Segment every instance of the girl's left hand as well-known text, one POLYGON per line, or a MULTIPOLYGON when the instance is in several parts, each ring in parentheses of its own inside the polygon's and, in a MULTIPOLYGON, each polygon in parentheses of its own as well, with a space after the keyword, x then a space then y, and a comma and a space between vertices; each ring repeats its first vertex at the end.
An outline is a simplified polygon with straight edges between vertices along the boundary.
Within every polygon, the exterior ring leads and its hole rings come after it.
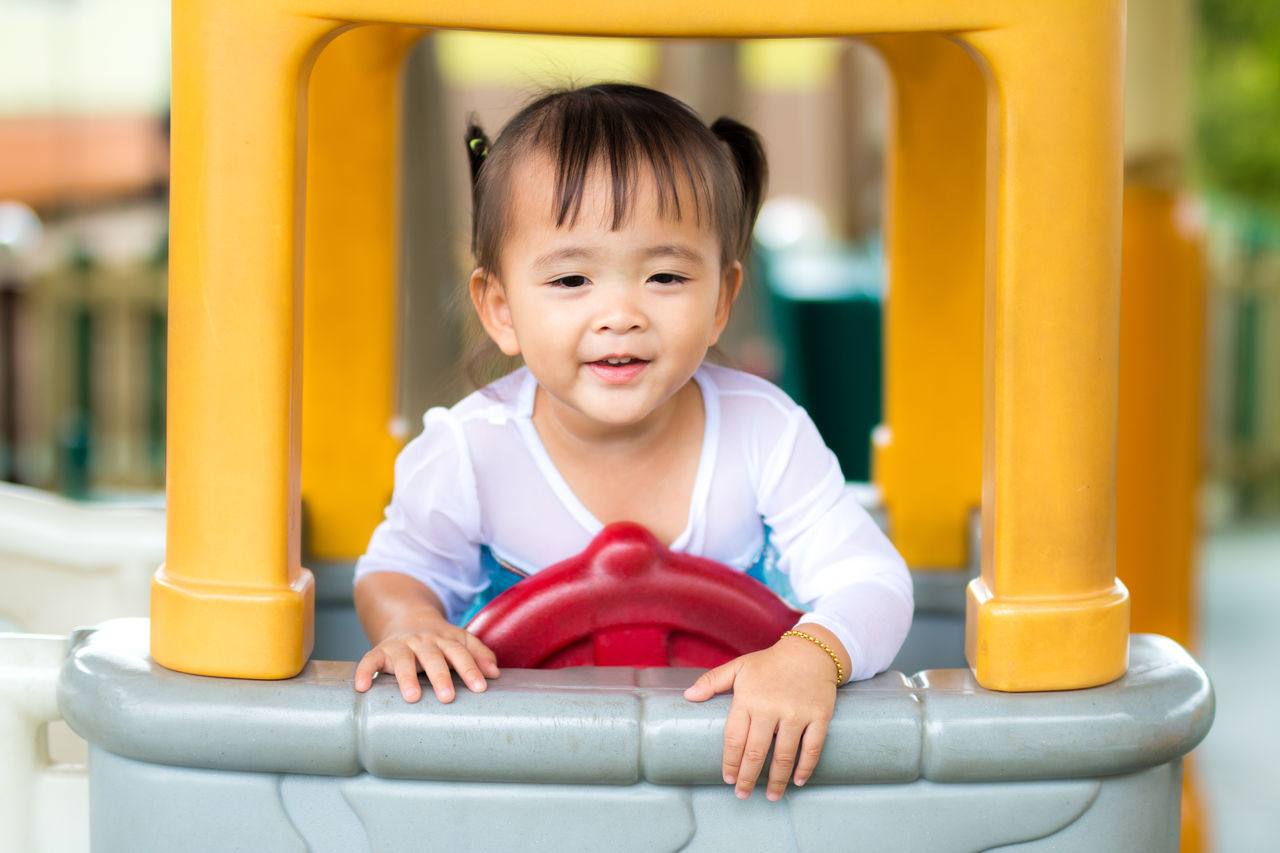
MULTIPOLYGON (((834 662, 824 651, 803 637, 782 637, 773 647, 739 657, 702 675, 683 695, 695 703, 732 689, 734 695, 724 731, 723 775, 726 783, 734 785, 737 798, 749 797, 762 771, 772 742, 774 747, 765 796, 772 801, 780 799, 793 770, 795 785, 804 786, 817 764, 834 709, 836 691, 834 662)), ((804 625, 805 632, 820 633, 829 646, 835 638, 817 626, 804 625)), ((848 660, 842 646, 834 641, 843 662, 848 660)))

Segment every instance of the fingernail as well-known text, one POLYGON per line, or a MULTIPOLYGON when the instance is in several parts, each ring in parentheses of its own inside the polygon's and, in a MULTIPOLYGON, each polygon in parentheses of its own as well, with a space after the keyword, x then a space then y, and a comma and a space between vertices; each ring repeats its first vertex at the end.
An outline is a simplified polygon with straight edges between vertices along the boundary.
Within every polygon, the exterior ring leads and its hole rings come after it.
POLYGON ((470 682, 470 688, 474 691, 482 691, 485 687, 485 681, 481 679, 477 679, 477 680, 470 682))
POLYGON ((781 793, 771 791, 766 793, 766 798, 770 801, 775 802, 781 799, 781 793))
POLYGON ((799 777, 794 780, 794 784, 798 787, 801 787, 805 785, 807 781, 807 778, 801 778, 799 777))
POLYGON ((735 792, 736 797, 741 800, 746 800, 750 795, 750 791, 739 790, 735 792))
POLYGON ((736 778, 734 775, 726 773, 723 777, 725 783, 731 785, 736 784, 736 778))

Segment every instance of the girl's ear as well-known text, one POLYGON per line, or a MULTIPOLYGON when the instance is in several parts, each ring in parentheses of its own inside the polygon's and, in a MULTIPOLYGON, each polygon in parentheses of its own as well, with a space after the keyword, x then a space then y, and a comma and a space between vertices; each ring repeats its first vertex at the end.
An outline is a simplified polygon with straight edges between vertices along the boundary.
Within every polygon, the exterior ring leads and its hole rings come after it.
POLYGON ((713 331, 709 346, 714 345, 722 333, 727 324, 732 306, 740 291, 743 280, 743 270, 740 262, 734 261, 731 265, 725 268, 714 318, 713 331))
POLYGON ((469 282, 470 297, 484 330, 505 355, 515 356, 520 354, 520 347, 511 319, 510 310, 501 282, 486 269, 478 268, 472 272, 469 282))

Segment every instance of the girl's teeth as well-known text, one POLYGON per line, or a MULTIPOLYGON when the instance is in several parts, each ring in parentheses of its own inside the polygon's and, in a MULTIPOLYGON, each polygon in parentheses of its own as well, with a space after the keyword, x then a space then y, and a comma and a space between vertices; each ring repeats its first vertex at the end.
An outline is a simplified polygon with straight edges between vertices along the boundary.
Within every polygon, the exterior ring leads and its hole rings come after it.
POLYGON ((628 363, 632 360, 629 356, 628 358, 612 358, 606 359, 606 363, 613 365, 624 364, 628 363))

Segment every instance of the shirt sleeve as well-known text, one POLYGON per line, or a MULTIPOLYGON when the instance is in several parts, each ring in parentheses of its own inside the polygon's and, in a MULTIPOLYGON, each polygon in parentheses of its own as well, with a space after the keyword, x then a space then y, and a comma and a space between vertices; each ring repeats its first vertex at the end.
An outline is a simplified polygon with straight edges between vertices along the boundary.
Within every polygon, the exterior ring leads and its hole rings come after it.
POLYGON ((822 625, 836 634, 849 653, 851 665, 847 680, 866 679, 888 668, 904 641, 911 622, 914 607, 911 578, 904 561, 847 486, 836 459, 805 411, 798 407, 791 412, 780 440, 774 445, 758 486, 759 508, 779 556, 779 569, 788 574, 792 588, 802 606, 810 611, 799 622, 822 625))
POLYGON ((452 622, 487 584, 480 567, 480 518, 474 473, 462 428, 456 417, 446 409, 434 408, 425 415, 423 432, 406 446, 396 460, 394 492, 383 522, 375 529, 366 553, 356 562, 355 580, 373 572, 394 571, 414 578, 432 590, 446 607, 446 615, 452 622))

